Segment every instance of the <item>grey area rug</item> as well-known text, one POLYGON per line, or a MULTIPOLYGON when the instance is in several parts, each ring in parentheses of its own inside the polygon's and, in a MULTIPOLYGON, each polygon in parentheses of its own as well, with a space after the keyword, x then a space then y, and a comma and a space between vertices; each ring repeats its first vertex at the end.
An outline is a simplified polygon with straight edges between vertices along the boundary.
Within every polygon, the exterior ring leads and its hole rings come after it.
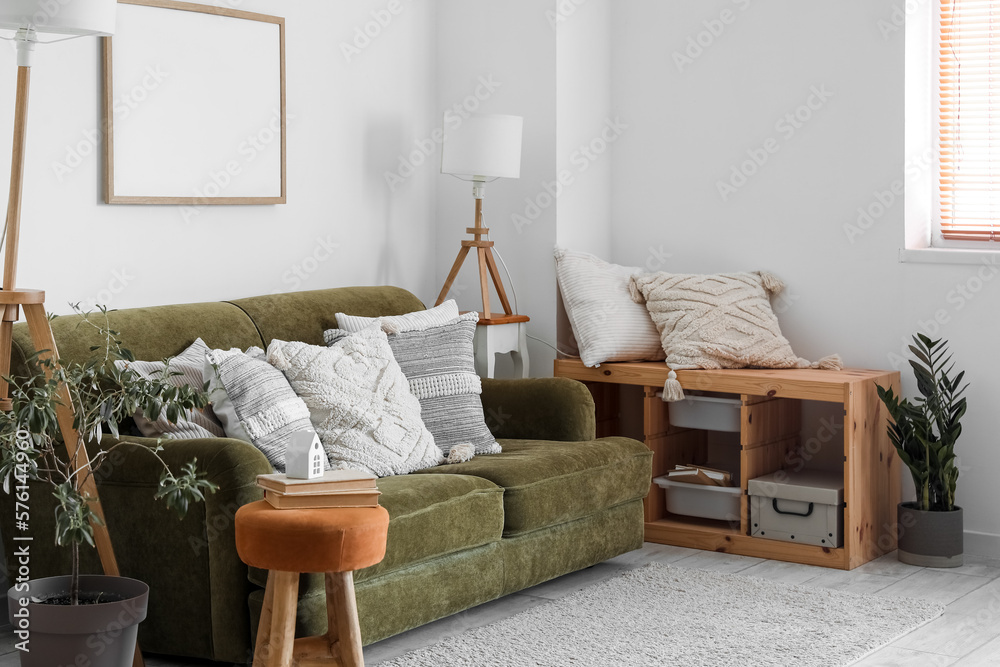
POLYGON ((585 666, 650 667, 677 665, 686 667, 747 666, 844 667, 942 614, 941 605, 907 598, 880 597, 782 584, 758 578, 652 564, 492 624, 472 630, 382 663, 378 667, 523 667, 581 667, 585 666))

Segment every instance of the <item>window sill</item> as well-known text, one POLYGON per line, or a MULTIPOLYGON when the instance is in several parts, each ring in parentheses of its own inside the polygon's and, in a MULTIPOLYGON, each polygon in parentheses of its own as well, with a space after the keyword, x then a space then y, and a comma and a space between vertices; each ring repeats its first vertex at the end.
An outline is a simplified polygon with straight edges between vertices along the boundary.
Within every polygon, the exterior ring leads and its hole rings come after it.
POLYGON ((1000 248, 993 250, 989 250, 930 247, 931 248, 904 248, 899 250, 899 262, 906 263, 951 264, 995 264, 1000 263, 1000 248))

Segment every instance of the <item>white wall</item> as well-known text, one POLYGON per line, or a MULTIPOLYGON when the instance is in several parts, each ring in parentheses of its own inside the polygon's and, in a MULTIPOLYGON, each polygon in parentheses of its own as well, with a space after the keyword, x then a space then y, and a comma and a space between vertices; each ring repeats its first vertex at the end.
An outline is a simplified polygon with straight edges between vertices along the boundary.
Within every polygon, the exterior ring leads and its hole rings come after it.
MULTIPOLYGON (((109 206, 102 204, 100 143, 85 138, 100 126, 100 68, 98 40, 90 38, 37 48, 33 75, 19 278, 19 285, 47 289, 49 310, 67 313, 67 302, 99 300, 113 308, 233 298, 265 293, 361 284, 401 284, 427 301, 434 287, 434 175, 424 169, 389 197, 384 172, 396 168, 399 154, 434 121, 434 3, 402 2, 402 11, 348 63, 340 42, 351 43, 376 11, 386 9, 386 0, 292 3, 269 0, 242 0, 237 7, 287 18, 288 204, 280 206, 208 207, 186 223, 179 207, 109 206), (53 165, 69 161, 77 167, 60 177, 53 165), (87 153, 77 164, 70 152, 87 153)), ((14 99, 15 57, 5 43, 0 54, 0 155, 9 155, 14 99)), ((7 182, 9 160, 0 160, 0 181, 7 182)))
POLYGON ((899 355, 904 340, 918 328, 951 339, 958 366, 969 369, 970 406, 959 448, 961 467, 958 500, 966 509, 966 531, 993 535, 992 539, 970 539, 969 551, 1000 545, 1000 514, 996 510, 996 479, 1000 466, 992 401, 1000 389, 1000 363, 992 353, 1000 318, 1000 282, 981 279, 976 266, 900 264, 897 258, 903 243, 903 201, 891 192, 905 181, 903 145, 903 31, 892 30, 893 0, 830 3, 795 0, 674 0, 626 0, 613 4, 612 97, 615 112, 630 124, 613 153, 612 217, 614 228, 613 260, 640 265, 650 258, 649 247, 662 245, 672 255, 666 266, 677 273, 769 269, 787 282, 787 297, 777 303, 783 331, 799 354, 812 359, 838 351, 850 366, 901 369, 908 393, 916 389, 899 355), (731 178, 733 169, 766 146, 778 149, 724 201, 717 184, 731 178), (686 50, 692 39, 704 44, 679 71, 672 54, 686 50), (783 117, 798 112, 804 120, 796 127, 783 117), (833 93, 826 101, 812 95, 816 89, 833 93), (873 218, 859 220, 859 208, 872 210, 873 218))
POLYGON ((557 241, 559 245, 602 256, 609 255, 612 240, 611 219, 611 152, 608 148, 600 156, 590 148, 594 141, 600 148, 601 134, 612 115, 611 82, 611 0, 589 0, 557 21, 557 170, 563 177, 562 188, 557 207, 557 241), (591 160, 588 153, 597 158, 591 160))
MULTIPOLYGON (((520 313, 531 317, 529 333, 553 345, 555 337, 555 288, 552 252, 556 237, 556 206, 543 187, 556 178, 556 52, 555 29, 546 13, 553 11, 555 0, 438 0, 437 39, 437 123, 445 112, 458 106, 463 110, 518 115, 525 117, 520 179, 501 179, 487 185, 484 207, 486 226, 510 270, 520 313), (481 83, 483 79, 494 82, 488 89, 481 83)), ((436 163, 427 169, 437 179, 436 290, 442 285, 469 227, 474 224, 474 204, 470 185, 438 173, 440 154, 435 152, 436 163)), ((477 265, 470 257, 451 290, 463 310, 482 310, 477 265)), ((532 375, 551 376, 554 350, 531 339, 529 349, 532 375)), ((503 312, 494 294, 490 304, 494 312, 503 312)))

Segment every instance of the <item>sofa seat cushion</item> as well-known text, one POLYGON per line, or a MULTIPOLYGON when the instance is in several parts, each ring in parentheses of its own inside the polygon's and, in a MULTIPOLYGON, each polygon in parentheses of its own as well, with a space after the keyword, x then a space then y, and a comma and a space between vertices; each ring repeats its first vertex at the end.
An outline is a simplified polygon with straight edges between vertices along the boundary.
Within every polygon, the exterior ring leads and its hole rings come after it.
POLYGON ((644 497, 650 489, 652 453, 640 442, 622 436, 581 442, 569 442, 526 440, 498 440, 504 452, 499 454, 480 456, 464 463, 440 466, 419 471, 418 475, 437 476, 470 475, 487 479, 504 489, 504 537, 510 537, 589 516, 604 509, 644 497))
MULTIPOLYGON (((379 502, 390 515, 386 555, 379 564, 354 572, 356 582, 403 568, 441 556, 500 541, 503 528, 503 490, 486 479, 458 474, 433 476, 401 475, 378 479, 378 487, 382 492, 379 502)), ((300 590, 300 596, 314 588, 323 589, 323 578, 319 575, 304 577, 300 590)), ((251 568, 250 580, 262 587, 266 582, 266 572, 251 568)))

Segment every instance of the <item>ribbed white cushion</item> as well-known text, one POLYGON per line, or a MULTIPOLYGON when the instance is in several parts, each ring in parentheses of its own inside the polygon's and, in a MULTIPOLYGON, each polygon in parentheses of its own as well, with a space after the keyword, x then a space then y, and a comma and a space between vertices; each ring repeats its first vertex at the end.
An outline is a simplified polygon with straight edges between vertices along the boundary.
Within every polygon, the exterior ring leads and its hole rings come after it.
MULTIPOLYGON (((121 360, 114 362, 119 369, 128 367, 144 378, 163 381, 169 385, 178 387, 188 385, 200 390, 204 387, 203 371, 205 356, 209 348, 199 337, 194 343, 178 355, 170 359, 168 377, 162 377, 167 365, 162 361, 151 362, 147 361, 126 362, 121 360)), ((151 422, 139 411, 133 417, 136 425, 144 437, 164 437, 174 439, 191 439, 221 437, 225 435, 221 424, 210 406, 202 410, 191 410, 184 413, 174 425, 167 419, 166 410, 162 410, 157 420, 151 422)))
POLYGON ((659 334, 646 308, 634 302, 630 296, 629 283, 631 276, 642 271, 638 268, 614 265, 589 254, 556 248, 555 252, 557 277, 565 308, 577 342, 580 357, 585 366, 593 367, 605 362, 652 360, 663 360, 665 356, 659 334))
POLYGON ((456 300, 449 300, 436 307, 399 316, 388 316, 376 318, 350 315, 337 312, 336 317, 339 329, 354 333, 378 322, 385 333, 394 334, 427 329, 444 325, 460 317, 456 300))

